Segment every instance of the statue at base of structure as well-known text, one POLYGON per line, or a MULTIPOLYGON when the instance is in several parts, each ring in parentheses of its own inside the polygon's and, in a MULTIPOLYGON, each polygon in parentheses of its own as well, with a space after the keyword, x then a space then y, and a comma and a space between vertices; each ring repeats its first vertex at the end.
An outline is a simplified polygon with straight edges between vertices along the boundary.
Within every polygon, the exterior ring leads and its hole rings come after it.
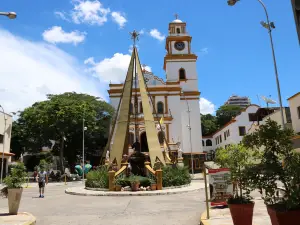
POLYGON ((145 176, 144 163, 145 165, 145 156, 144 154, 140 152, 140 144, 137 140, 132 146, 132 147, 134 150, 133 154, 129 157, 128 162, 130 165, 131 169, 131 173, 135 175, 144 176, 145 176))
POLYGON ((182 158, 183 156, 183 152, 180 146, 181 143, 179 142, 177 142, 178 150, 178 158, 182 158))

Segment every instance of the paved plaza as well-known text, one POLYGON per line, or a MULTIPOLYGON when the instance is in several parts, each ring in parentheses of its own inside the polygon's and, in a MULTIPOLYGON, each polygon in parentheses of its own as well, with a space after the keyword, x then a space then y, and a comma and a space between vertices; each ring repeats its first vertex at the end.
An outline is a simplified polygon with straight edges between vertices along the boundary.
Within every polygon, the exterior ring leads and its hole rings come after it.
MULTIPOLYGON (((38 225, 90 225, 94 224, 113 225, 132 225, 136 224, 143 225, 199 225, 201 213, 205 210, 205 194, 204 189, 198 191, 187 193, 173 195, 143 196, 77 196, 65 194, 65 189, 71 187, 82 186, 82 183, 70 183, 67 185, 57 185, 49 184, 46 189, 45 198, 43 199, 38 198, 38 189, 37 184, 30 184, 30 188, 24 188, 22 200, 19 212, 30 212, 36 217, 38 225)), ((0 211, 7 211, 7 199, 0 199, 0 211)), ((199 183, 204 181, 195 181, 199 183)))

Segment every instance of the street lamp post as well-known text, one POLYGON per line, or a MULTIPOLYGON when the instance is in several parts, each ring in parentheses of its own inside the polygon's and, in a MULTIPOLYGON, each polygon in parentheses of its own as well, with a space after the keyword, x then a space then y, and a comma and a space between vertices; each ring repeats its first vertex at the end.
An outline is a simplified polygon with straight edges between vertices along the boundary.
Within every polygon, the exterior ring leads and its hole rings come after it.
POLYGON ((4 121, 3 139, 2 146, 3 147, 2 152, 1 168, 1 185, 3 182, 3 177, 4 163, 4 159, 5 143, 5 136, 6 126, 6 122, 7 118, 5 117, 5 113, 4 109, 0 104, 0 108, 2 109, 4 121))
POLYGON ((183 91, 182 93, 183 95, 187 105, 188 121, 188 125, 187 125, 189 132, 190 149, 191 151, 191 163, 192 171, 192 175, 194 175, 194 164, 193 155, 192 140, 191 126, 190 115, 191 110, 190 109, 189 104, 183 91))
MULTIPOLYGON (((264 9, 266 16, 266 18, 267 22, 261 22, 262 26, 267 29, 268 29, 269 36, 271 45, 273 61, 275 73, 275 75, 277 87, 278 96, 280 108, 281 116, 282 127, 285 128, 284 117, 282 102, 280 86, 278 75, 277 65, 276 60, 274 47, 272 35, 272 29, 276 28, 275 27, 274 23, 269 21, 269 18, 267 10, 265 4, 261 1, 263 0, 258 0, 264 9)), ((234 6, 239 0, 228 0, 227 2, 229 6, 234 6)))
POLYGON ((87 129, 87 127, 85 127, 85 120, 83 116, 82 125, 82 152, 83 168, 83 182, 84 180, 85 164, 85 160, 84 162, 85 158, 84 156, 85 154, 85 132, 87 129))
POLYGON ((0 15, 5 16, 6 16, 10 19, 15 19, 17 16, 18 15, 14 12, 0 12, 0 15))

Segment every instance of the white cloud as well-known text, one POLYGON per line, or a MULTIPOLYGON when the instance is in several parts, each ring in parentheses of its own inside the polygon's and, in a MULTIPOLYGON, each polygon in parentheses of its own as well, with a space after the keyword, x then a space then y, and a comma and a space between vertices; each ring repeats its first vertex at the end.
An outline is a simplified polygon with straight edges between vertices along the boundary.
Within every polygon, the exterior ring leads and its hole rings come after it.
POLYGON ((101 61, 97 63, 95 62, 93 58, 89 58, 84 62, 92 66, 89 69, 89 71, 99 78, 101 82, 108 83, 123 83, 127 72, 130 61, 131 56, 128 54, 116 53, 110 58, 106 58, 101 61))
POLYGON ((138 32, 141 36, 142 35, 145 33, 145 29, 143 29, 138 32))
POLYGON ((73 0, 74 8, 71 13, 72 21, 75 23, 79 24, 84 23, 94 25, 103 25, 106 21, 107 23, 107 16, 110 12, 110 8, 104 8, 101 2, 97 0, 91 1, 78 0, 74 1, 73 0))
POLYGON ((49 29, 44 31, 42 35, 45 41, 55 44, 56 43, 72 43, 75 45, 77 45, 79 43, 84 41, 86 33, 77 31, 73 31, 68 33, 63 30, 62 27, 57 26, 53 26, 53 27, 49 29))
POLYGON ((203 47, 200 51, 200 53, 204 54, 208 54, 208 48, 206 46, 204 49, 203 47))
POLYGON ((156 29, 152 29, 149 34, 151 34, 149 35, 156 39, 160 41, 163 41, 165 38, 166 37, 162 34, 156 29))
POLYGON ((144 65, 140 65, 143 67, 141 68, 149 72, 152 72, 152 68, 150 66, 144 65))
POLYGON ((37 101, 46 100, 46 94, 57 94, 69 91, 73 91, 90 94, 101 97, 106 97, 105 91, 99 92, 101 90, 106 90, 106 87, 97 84, 98 80, 92 77, 88 77, 82 70, 78 64, 75 58, 69 55, 55 46, 47 44, 43 42, 33 42, 14 35, 0 28, 0 51, 6 54, 0 54, 1 68, 1 73, 4 79, 0 83, 0 104, 4 107, 7 112, 21 110, 37 101))
POLYGON ((53 13, 57 16, 57 17, 66 21, 70 22, 70 19, 66 16, 68 16, 65 12, 61 12, 57 11, 53 13))
POLYGON ((121 28, 123 28, 124 27, 126 22, 127 22, 127 19, 119 12, 112 12, 111 14, 113 21, 117 23, 120 27, 121 28))
POLYGON ((215 113, 215 105, 213 103, 206 99, 202 97, 200 99, 200 113, 204 115, 208 114, 212 114, 215 113))

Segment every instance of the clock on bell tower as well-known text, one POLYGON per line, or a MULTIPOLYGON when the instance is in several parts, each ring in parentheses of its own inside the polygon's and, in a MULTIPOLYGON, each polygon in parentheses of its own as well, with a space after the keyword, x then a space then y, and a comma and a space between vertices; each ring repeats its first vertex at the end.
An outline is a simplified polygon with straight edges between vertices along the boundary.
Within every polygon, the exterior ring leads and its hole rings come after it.
MULTIPOLYGON (((169 33, 166 39, 166 43, 165 48, 167 51, 166 55, 164 58, 164 69, 167 74, 167 81, 174 81, 187 82, 187 80, 197 80, 196 67, 197 56, 191 52, 191 45, 192 37, 187 33, 186 28, 186 23, 179 19, 177 14, 175 14, 175 19, 169 25, 169 33)), ((196 86, 192 89, 199 89, 196 86)))

